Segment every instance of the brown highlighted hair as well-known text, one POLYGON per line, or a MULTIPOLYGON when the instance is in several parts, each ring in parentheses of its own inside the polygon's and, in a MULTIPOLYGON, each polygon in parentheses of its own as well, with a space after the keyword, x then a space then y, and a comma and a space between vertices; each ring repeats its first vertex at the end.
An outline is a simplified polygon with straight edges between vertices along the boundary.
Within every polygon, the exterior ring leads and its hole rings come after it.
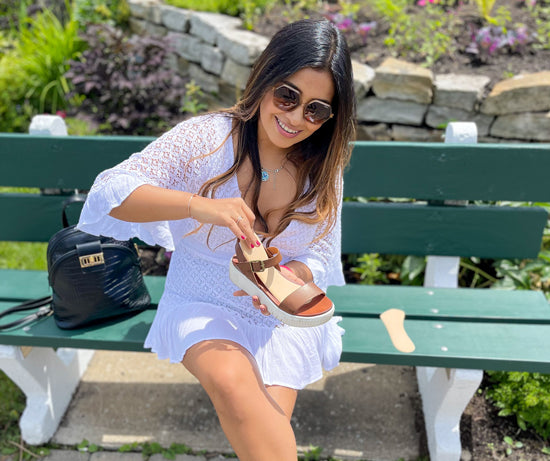
POLYGON ((200 190, 201 195, 214 197, 216 189, 232 177, 248 156, 253 168, 255 178, 246 192, 252 194, 253 211, 263 225, 269 241, 284 230, 293 219, 312 224, 325 223, 323 236, 333 227, 336 218, 342 174, 351 154, 350 142, 355 138, 355 99, 350 55, 345 39, 337 28, 327 20, 303 20, 289 24, 276 33, 254 64, 242 97, 236 105, 223 111, 234 119, 232 135, 236 135, 235 158, 234 163, 228 171, 206 182, 200 190), (332 105, 334 115, 309 137, 296 145, 288 157, 297 167, 297 194, 283 214, 282 219, 276 229, 267 229, 266 216, 261 216, 257 206, 261 181, 261 167, 257 141, 259 109, 263 97, 278 83, 304 68, 328 71, 332 77, 335 89, 332 105), (297 212, 296 209, 316 203, 314 212, 297 212))

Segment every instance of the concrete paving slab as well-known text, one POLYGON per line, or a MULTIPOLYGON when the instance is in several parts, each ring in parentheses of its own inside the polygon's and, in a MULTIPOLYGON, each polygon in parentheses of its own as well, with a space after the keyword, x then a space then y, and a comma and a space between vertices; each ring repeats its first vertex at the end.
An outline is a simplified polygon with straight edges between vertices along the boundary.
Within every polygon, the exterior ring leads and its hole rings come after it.
MULTIPOLYGON (((154 354, 144 353, 97 351, 53 440, 57 443, 71 445, 85 440, 110 449, 134 442, 157 442, 164 446, 174 443, 184 443, 196 451, 231 453, 231 448, 220 428, 217 417, 208 397, 195 378, 180 365, 158 360, 154 354)), ((344 363, 331 372, 326 373, 323 379, 300 392, 292 421, 299 448, 302 452, 313 446, 323 447, 322 455, 348 460, 364 459, 380 461, 410 460, 426 453, 422 415, 414 370, 412 367, 374 366, 344 363)))
POLYGON ((73 450, 52 450, 48 456, 41 458, 40 457, 41 461, 89 461, 91 455, 87 453, 81 453, 77 451, 73 450))
POLYGON ((90 461, 143 461, 143 457, 141 453, 130 453, 112 452, 104 451, 102 452, 98 452, 91 455, 90 461))

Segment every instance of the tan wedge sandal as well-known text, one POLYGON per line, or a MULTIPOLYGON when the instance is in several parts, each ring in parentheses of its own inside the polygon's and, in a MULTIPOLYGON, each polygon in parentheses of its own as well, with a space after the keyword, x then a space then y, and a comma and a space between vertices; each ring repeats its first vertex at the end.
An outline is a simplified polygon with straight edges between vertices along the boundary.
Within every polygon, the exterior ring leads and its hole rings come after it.
POLYGON ((251 296, 257 296, 275 318, 288 325, 298 327, 309 327, 321 325, 331 319, 335 310, 332 302, 321 289, 312 282, 302 285, 294 283, 284 277, 280 272, 279 264, 282 258, 277 248, 273 247, 267 248, 263 247, 243 248, 238 240, 235 247, 237 262, 231 261, 229 274, 232 282, 251 296))

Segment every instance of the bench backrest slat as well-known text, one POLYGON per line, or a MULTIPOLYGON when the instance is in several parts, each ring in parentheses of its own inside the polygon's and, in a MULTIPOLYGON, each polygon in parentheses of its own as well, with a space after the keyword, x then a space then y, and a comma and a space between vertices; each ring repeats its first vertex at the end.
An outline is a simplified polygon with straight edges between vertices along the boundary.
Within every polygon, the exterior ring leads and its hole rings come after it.
POLYGON ((550 171, 550 144, 467 144, 368 142, 357 142, 354 147, 351 163, 345 175, 345 196, 381 197, 400 197, 430 200, 541 201, 550 201, 550 189, 548 185, 548 171, 550 171))
POLYGON ((73 137, 39 136, 4 134, 0 134, 0 186, 81 189, 88 189, 99 172, 111 167, 125 159, 134 152, 139 152, 155 138, 147 137, 113 136, 104 137, 94 136, 73 137))
MULTIPOLYGON (((4 217, 0 221, 0 241, 14 241, 47 242, 51 236, 62 228, 62 217, 63 203, 68 196, 44 196, 37 194, 9 194, 0 194, 0 216, 4 217)), ((78 203, 70 205, 67 209, 67 216, 70 224, 76 224, 82 205, 78 203)))
MULTIPOLYGON (((345 174, 345 196, 392 197, 432 201, 430 205, 415 203, 345 202, 343 214, 343 251, 397 254, 476 256, 492 258, 535 257, 539 251, 547 213, 541 208, 516 207, 460 206, 440 206, 444 200, 479 200, 550 201, 550 192, 546 176, 550 168, 550 145, 533 144, 509 145, 356 142, 351 164, 345 174)), ((88 189, 99 172, 112 166, 144 148, 154 138, 142 137, 58 137, 0 134, 0 186, 75 189, 88 189)), ((0 240, 47 241, 61 226, 60 220, 62 204, 66 197, 12 194, 0 194, 0 240)), ((71 206, 70 222, 76 222, 80 206, 71 206)))
POLYGON ((369 203, 345 202, 342 220, 343 235, 342 242, 342 253, 373 253, 411 255, 474 256, 493 258, 536 257, 540 249, 541 236, 547 220, 547 212, 541 208, 484 206, 450 207, 423 205, 408 203, 369 203))

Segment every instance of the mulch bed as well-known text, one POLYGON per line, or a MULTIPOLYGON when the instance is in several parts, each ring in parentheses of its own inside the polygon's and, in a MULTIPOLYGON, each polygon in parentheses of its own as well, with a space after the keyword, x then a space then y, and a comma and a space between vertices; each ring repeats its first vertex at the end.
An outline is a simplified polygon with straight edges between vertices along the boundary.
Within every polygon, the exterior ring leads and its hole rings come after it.
MULTIPOLYGON (((457 51, 445 56, 429 67, 436 74, 444 74, 449 73, 483 75, 491 78, 491 85, 512 75, 523 73, 532 73, 550 69, 550 50, 529 50, 524 53, 499 52, 492 54, 488 62, 481 62, 475 59, 474 55, 464 52, 471 40, 472 30, 478 30, 482 25, 474 1, 464 2, 457 14, 461 22, 460 32, 454 37, 457 47, 457 51)), ((352 58, 375 68, 385 59, 393 55, 384 43, 390 25, 378 21, 377 27, 369 33, 365 45, 358 35, 351 33, 345 35, 352 51, 352 58)), ((261 16, 255 26, 255 32, 270 37, 279 29, 290 21, 288 14, 284 14, 284 7, 280 6, 261 16)), ((524 2, 517 0, 498 0, 493 7, 493 15, 500 6, 509 8, 512 24, 524 24, 530 34, 535 30, 534 20, 530 16, 524 2)), ((368 22, 373 20, 372 14, 368 17, 368 13, 363 7, 358 14, 357 22, 368 22)), ((424 7, 415 5, 406 10, 412 14, 422 12, 424 7)), ((308 11, 307 15, 312 18, 318 18, 323 17, 323 12, 308 11)), ((412 62, 421 62, 413 56, 399 57, 393 56, 412 62)))

